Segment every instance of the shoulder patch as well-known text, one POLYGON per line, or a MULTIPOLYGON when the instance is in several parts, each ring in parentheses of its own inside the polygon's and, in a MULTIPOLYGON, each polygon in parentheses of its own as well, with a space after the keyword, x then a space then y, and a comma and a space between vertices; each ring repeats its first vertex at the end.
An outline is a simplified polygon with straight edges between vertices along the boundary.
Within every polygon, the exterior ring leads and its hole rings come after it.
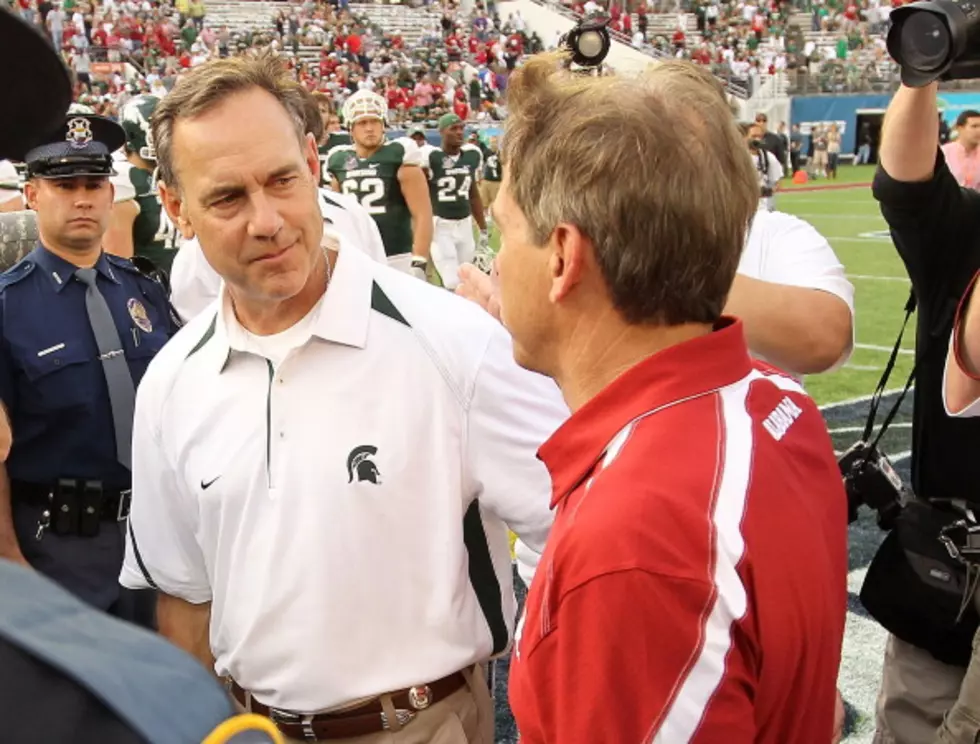
POLYGON ((32 259, 25 258, 0 275, 0 291, 9 286, 17 283, 27 277, 34 269, 36 265, 32 259))

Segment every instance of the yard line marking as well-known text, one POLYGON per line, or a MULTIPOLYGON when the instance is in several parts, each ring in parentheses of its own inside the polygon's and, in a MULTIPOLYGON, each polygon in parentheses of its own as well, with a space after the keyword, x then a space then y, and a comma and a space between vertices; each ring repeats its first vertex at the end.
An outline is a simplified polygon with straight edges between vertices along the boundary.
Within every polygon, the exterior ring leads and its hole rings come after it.
MULTIPOLYGON (((844 407, 869 402, 875 396, 872 394, 868 394, 832 403, 824 404, 818 408, 822 411, 830 411, 840 407, 844 407)), ((897 395, 901 393, 904 388, 894 388, 883 392, 882 399, 897 395)), ((909 388, 910 393, 913 391, 915 386, 914 385, 909 388)))
POLYGON ((879 213, 855 214, 823 213, 812 213, 794 212, 795 216, 806 219, 847 219, 876 220, 884 224, 884 221, 879 213))
POLYGON ((911 450, 907 450, 893 455, 888 455, 890 461, 893 463, 899 462, 899 461, 910 458, 911 454, 911 450))
MULTIPOLYGON (((864 431, 865 426, 848 426, 828 429, 828 434, 838 434, 859 433, 864 431)), ((911 422, 894 422, 889 425, 889 429, 904 428, 911 428, 912 424, 911 422)), ((876 431, 881 428, 879 427, 874 430, 876 431)))
POLYGON ((852 242, 870 242, 885 243, 889 244, 888 247, 890 247, 891 239, 888 237, 872 237, 850 236, 825 236, 827 240, 831 241, 852 242))
POLYGON ((861 365, 849 363, 845 363, 843 366, 844 368, 859 371, 873 371, 877 372, 883 369, 883 365, 861 365))
POLYGON ((873 275, 851 274, 845 274, 848 279, 866 280, 885 281, 889 281, 909 283, 910 281, 908 277, 894 276, 881 276, 873 275))
MULTIPOLYGON (((891 353, 893 347, 868 344, 855 343, 854 348, 858 349, 891 353)), ((914 355, 914 349, 900 348, 898 353, 905 355, 914 355)))

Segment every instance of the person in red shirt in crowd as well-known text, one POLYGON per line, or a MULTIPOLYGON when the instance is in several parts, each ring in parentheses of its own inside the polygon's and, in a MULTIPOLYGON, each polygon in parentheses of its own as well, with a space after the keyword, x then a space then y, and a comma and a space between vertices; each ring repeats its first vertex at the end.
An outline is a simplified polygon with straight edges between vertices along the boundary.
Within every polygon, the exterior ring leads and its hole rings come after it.
POLYGON ((391 45, 392 49, 399 50, 404 49, 404 39, 400 33, 396 32, 391 37, 391 45))
POLYGON ((470 109, 462 89, 459 89, 453 103, 453 113, 460 118, 463 122, 467 121, 469 117, 470 109), (463 93, 463 98, 459 97, 459 93, 463 93))
POLYGON ((621 20, 623 33, 632 36, 632 16, 628 13, 623 13, 621 20))
POLYGON ((686 36, 684 31, 679 25, 672 34, 672 41, 676 50, 684 49, 686 42, 686 36))
POLYGON ((468 50, 471 55, 475 55, 478 51, 480 47, 480 42, 478 38, 475 34, 469 36, 467 42, 467 46, 468 50))
POLYGON ((360 57, 363 49, 361 37, 355 33, 351 33, 346 40, 346 47, 348 51, 356 57, 360 57))
POLYGON ((827 744, 834 736, 836 691, 847 600, 847 508, 833 447, 820 412, 794 379, 750 358, 741 320, 721 316, 758 200, 758 182, 721 88, 702 66, 666 60, 637 77, 574 77, 551 55, 537 55, 511 77, 503 147, 504 176, 492 211, 502 239, 496 262, 501 320, 511 333, 517 363, 556 380, 573 414, 538 452, 552 475, 555 521, 519 622, 510 669, 510 700, 523 744, 661 743, 674 744, 827 744))

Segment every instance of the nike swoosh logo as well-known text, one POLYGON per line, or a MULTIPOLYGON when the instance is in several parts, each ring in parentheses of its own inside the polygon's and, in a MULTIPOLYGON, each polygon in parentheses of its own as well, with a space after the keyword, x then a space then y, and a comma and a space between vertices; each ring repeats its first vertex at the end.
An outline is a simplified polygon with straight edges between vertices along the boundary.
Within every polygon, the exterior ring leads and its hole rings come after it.
POLYGON ((202 490, 206 490, 218 480, 221 476, 220 475, 207 482, 202 480, 201 485, 202 490))

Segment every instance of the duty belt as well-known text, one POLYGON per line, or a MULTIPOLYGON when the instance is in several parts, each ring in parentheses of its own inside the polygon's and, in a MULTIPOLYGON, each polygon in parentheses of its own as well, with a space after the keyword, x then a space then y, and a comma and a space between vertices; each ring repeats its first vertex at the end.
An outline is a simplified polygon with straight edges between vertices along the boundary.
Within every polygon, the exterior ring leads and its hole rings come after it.
POLYGON ((11 482, 12 501, 44 508, 43 529, 39 525, 38 540, 47 528, 59 535, 79 535, 85 537, 93 537, 98 534, 100 522, 122 522, 128 518, 131 498, 131 489, 105 488, 101 481, 67 478, 62 478, 51 484, 39 484, 15 480, 11 482))

